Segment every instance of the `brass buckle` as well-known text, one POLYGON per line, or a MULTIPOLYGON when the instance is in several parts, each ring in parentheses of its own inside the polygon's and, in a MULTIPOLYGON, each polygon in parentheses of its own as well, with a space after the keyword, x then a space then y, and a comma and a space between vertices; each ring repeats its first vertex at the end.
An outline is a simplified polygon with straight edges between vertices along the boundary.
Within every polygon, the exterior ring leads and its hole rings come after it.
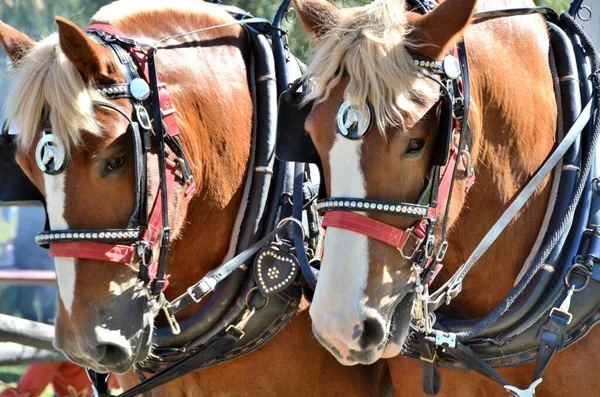
POLYGON ((412 227, 407 230, 407 235, 408 235, 402 246, 403 247, 398 248, 399 251, 403 258, 407 260, 412 260, 416 254, 420 247, 424 239, 419 237, 413 232, 413 228, 412 227), (413 246, 412 251, 410 255, 405 255, 404 250, 408 241, 411 237, 415 240, 415 244, 413 246))
POLYGON ((420 356, 420 360, 428 363, 432 364, 438 359, 438 355, 437 348, 434 350, 434 354, 432 358, 430 359, 425 358, 422 356, 420 356))

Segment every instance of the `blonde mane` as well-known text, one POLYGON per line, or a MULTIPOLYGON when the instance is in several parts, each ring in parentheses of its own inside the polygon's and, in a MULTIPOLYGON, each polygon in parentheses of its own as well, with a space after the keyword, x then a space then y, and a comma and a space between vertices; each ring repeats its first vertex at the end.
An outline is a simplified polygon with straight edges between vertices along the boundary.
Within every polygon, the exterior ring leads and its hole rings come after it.
POLYGON ((24 57, 12 69, 12 81, 5 100, 4 116, 19 133, 17 139, 20 150, 28 151, 35 139, 41 137, 42 119, 45 109, 50 109, 50 121, 54 135, 68 154, 71 147, 76 147, 82 145, 84 132, 99 136, 103 132, 93 112, 93 101, 107 101, 100 93, 89 88, 75 67, 67 58, 61 50, 56 32, 40 42, 24 57))
POLYGON ((331 92, 344 78, 348 81, 343 98, 365 113, 368 102, 372 106, 376 123, 382 133, 389 127, 399 127, 404 129, 406 119, 415 113, 419 105, 429 98, 435 98, 438 94, 422 78, 422 71, 416 67, 407 49, 419 47, 407 38, 410 28, 407 24, 404 0, 379 0, 365 6, 346 9, 339 13, 339 20, 319 41, 317 49, 305 75, 311 89, 305 101, 325 102, 328 98, 331 92))

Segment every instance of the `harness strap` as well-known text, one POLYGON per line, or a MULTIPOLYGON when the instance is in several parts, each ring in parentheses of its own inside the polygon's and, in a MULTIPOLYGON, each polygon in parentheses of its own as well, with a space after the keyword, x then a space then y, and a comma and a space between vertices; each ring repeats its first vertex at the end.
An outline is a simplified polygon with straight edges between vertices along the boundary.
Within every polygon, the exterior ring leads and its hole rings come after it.
POLYGON ((432 310, 439 308, 444 302, 448 302, 459 294, 462 289, 462 282, 468 273, 477 262, 494 242, 511 221, 522 208, 543 180, 554 168, 557 163, 581 133, 583 129, 590 119, 595 99, 595 96, 590 100, 582 111, 573 125, 555 150, 532 178, 485 236, 466 261, 457 271, 448 282, 431 296, 431 301, 433 305, 432 310))
POLYGON ((541 377, 554 355, 558 350, 562 349, 566 341, 567 337, 566 333, 568 325, 572 316, 559 310, 554 310, 550 316, 550 319, 546 325, 541 331, 538 339, 540 343, 536 365, 534 369, 532 381, 534 381, 541 377))
MULTIPOLYGON (((222 337, 206 348, 195 353, 160 372, 123 393, 119 394, 118 397, 131 397, 142 394, 168 382, 184 375, 199 368, 207 361, 216 356, 222 355, 226 353, 244 336, 244 332, 235 326, 230 326, 222 337)), ((109 393, 100 397, 111 397, 109 393)))
POLYGON ((417 336, 419 343, 421 355, 420 359, 423 361, 423 375, 422 379, 424 392, 429 395, 437 395, 441 387, 441 377, 436 363, 437 355, 436 346, 429 343, 425 340, 425 335, 422 333, 418 333, 417 336))

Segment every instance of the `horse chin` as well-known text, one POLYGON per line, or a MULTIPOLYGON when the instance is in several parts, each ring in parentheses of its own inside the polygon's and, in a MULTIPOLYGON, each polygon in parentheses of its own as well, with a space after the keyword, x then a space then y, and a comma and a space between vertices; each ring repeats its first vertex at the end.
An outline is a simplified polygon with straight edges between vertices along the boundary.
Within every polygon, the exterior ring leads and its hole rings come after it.
POLYGON ((401 349, 404 344, 407 337, 412 316, 412 309, 414 301, 414 293, 408 293, 400 300, 394 309, 388 330, 389 336, 388 342, 383 350, 381 357, 385 359, 395 357, 401 353, 401 349))
POLYGON ((128 342, 130 346, 132 354, 125 359, 117 363, 105 364, 87 359, 83 359, 63 352, 69 360, 80 366, 88 368, 98 373, 113 373, 121 375, 127 373, 132 370, 135 364, 146 360, 150 355, 152 346, 153 324, 153 316, 150 310, 143 315, 144 320, 142 327, 128 342))

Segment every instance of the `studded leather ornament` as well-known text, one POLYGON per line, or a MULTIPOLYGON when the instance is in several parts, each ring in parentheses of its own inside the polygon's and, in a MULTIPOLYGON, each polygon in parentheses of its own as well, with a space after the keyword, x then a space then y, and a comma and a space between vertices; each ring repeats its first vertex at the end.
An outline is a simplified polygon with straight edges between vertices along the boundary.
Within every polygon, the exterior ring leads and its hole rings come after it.
POLYGON ((372 113, 370 107, 366 105, 366 111, 363 115, 355 106, 346 101, 340 106, 336 119, 337 131, 345 137, 352 140, 358 140, 364 138, 370 130, 372 125, 372 113))
POLYGON ((290 252, 291 248, 288 244, 273 244, 262 250, 256 257, 254 269, 255 277, 258 287, 262 294, 266 297, 276 294, 284 290, 293 283, 297 276, 300 268, 298 261, 294 255, 290 252))
POLYGON ((65 152, 61 145, 57 144, 55 136, 53 134, 45 132, 44 134, 38 143, 36 149, 36 162, 39 168, 45 173, 49 175, 56 175, 62 172, 65 167, 65 152))

